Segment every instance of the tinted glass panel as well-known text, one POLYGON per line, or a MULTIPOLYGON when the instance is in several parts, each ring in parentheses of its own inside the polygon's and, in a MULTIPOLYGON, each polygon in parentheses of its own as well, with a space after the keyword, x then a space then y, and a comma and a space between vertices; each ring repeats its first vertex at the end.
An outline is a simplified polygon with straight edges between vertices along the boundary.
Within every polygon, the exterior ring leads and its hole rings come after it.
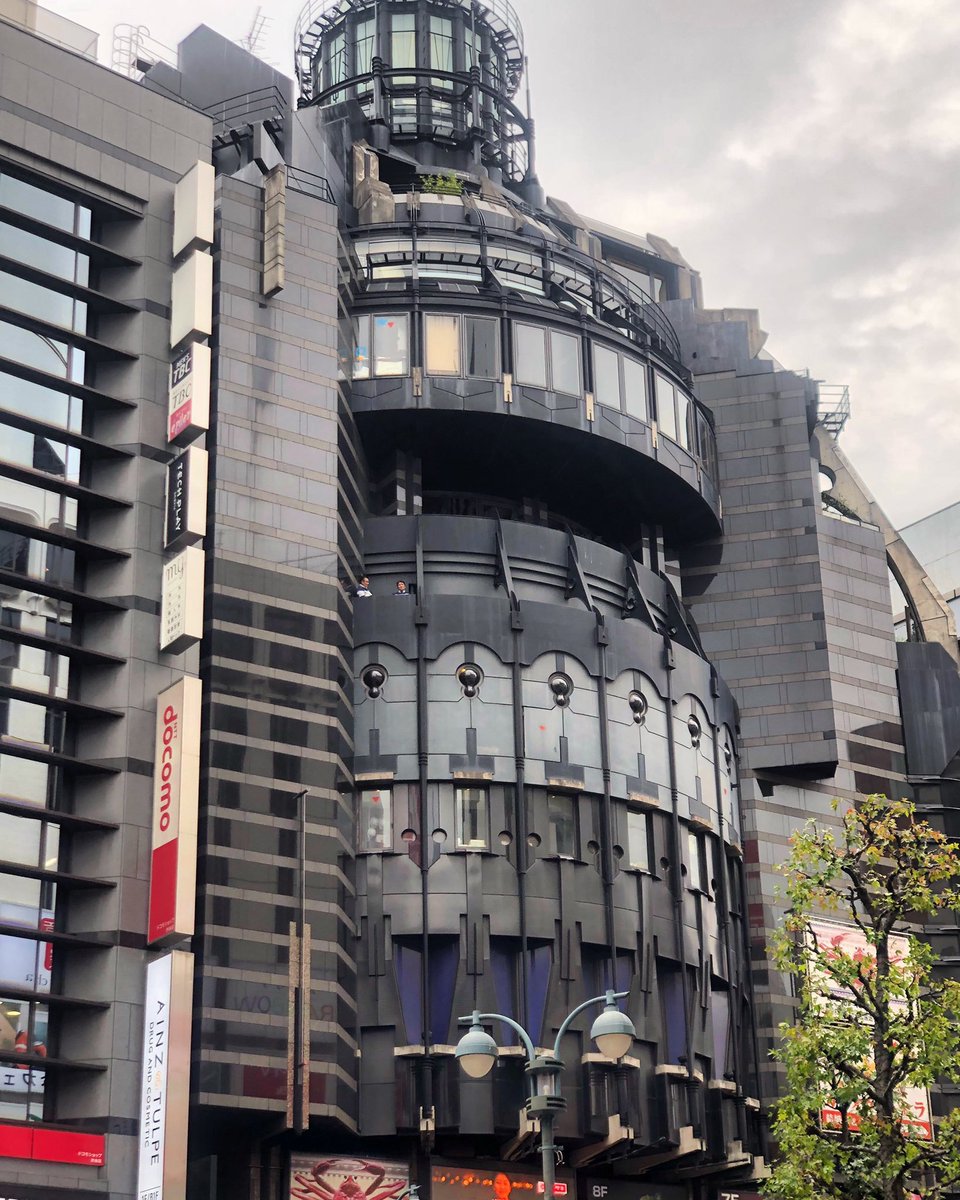
POLYGON ((408 318, 406 314, 389 314, 373 316, 373 354, 374 374, 381 376, 398 376, 407 375, 409 368, 408 345, 408 318))
POLYGON ((487 789, 480 787, 456 788, 457 848, 483 849, 488 846, 487 789))
POLYGON ((566 857, 576 857, 576 816, 575 799, 570 795, 548 794, 548 813, 550 829, 550 849, 553 854, 566 857))
MULTIPOLYGON (((54 195, 40 188, 8 175, 0 175, 0 205, 10 208, 50 225, 72 232, 76 232, 88 237, 88 225, 82 221, 78 222, 77 206, 73 202, 54 195)), ((81 216, 88 215, 86 210, 81 210, 81 216)))
POLYGON ((360 797, 359 828, 359 844, 361 850, 372 851, 381 851, 392 847, 392 818, 391 791, 387 788, 363 790, 360 797))
POLYGON ((553 384, 554 390, 575 395, 581 395, 580 362, 580 343, 577 337, 552 331, 550 335, 552 364, 553 384))
POLYGON ((644 421, 648 420, 647 387, 647 370, 646 365, 624 356, 623 363, 625 407, 627 414, 637 419, 644 421))
POLYGON ((425 370, 428 375, 450 375, 457 376, 461 373, 460 356, 460 318, 454 315, 436 314, 426 314, 424 319, 425 329, 425 370))
POLYGON ((620 397, 619 357, 615 352, 601 346, 594 346, 594 393, 596 402, 618 410, 621 406, 620 397))
POLYGON ((649 870, 649 853, 648 818, 646 813, 637 811, 628 811, 627 820, 628 854, 630 866, 642 870, 649 870))
POLYGON ((498 322, 494 320, 466 317, 464 321, 465 374, 470 378, 493 379, 499 378, 499 335, 498 322))
POLYGON ((677 429, 674 405, 674 387, 669 380, 658 374, 656 380, 657 415, 660 431, 675 441, 677 437, 677 429))
POLYGON ((689 429, 689 398, 680 388, 676 388, 675 393, 677 408, 677 423, 678 439, 685 448, 690 448, 691 443, 689 429))
POLYGON ((546 388, 547 384, 546 361, 546 332, 543 328, 522 324, 515 324, 515 377, 517 383, 546 388))

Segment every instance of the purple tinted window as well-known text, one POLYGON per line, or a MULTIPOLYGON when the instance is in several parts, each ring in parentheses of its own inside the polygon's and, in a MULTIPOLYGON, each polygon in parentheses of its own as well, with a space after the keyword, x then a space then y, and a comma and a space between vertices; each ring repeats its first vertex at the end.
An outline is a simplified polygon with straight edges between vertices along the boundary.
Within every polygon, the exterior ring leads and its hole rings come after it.
POLYGON ((527 1030, 536 1043, 542 1036, 542 1028, 544 1020, 546 999, 552 961, 552 947, 547 945, 530 949, 528 956, 528 999, 527 1030))
POLYGON ((430 938, 430 981, 429 996, 431 1039, 433 1043, 448 1043, 454 992, 459 961, 459 938, 430 938))
POLYGON ((408 1043, 412 1045, 422 1042, 422 997, 421 954, 419 948, 409 947, 398 942, 394 944, 394 962, 401 1007, 406 1028, 408 1043))

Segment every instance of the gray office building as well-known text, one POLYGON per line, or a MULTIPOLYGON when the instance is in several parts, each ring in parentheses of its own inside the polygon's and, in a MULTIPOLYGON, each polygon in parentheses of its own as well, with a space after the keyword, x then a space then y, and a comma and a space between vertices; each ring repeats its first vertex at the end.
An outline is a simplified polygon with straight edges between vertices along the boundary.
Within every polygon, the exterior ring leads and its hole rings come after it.
POLYGON ((528 1099, 523 1035, 562 1057, 558 1193, 607 1200, 753 1198, 766 1172, 766 1117, 779 1080, 769 1052, 794 1003, 766 953, 779 913, 776 869, 798 824, 862 793, 915 794, 936 814, 949 809, 953 733, 924 689, 931 678, 959 690, 953 616, 850 468, 837 442, 845 414, 809 376, 770 359, 755 311, 704 308, 698 273, 665 238, 608 228, 547 194, 537 177, 532 117, 519 102, 526 53, 520 21, 506 0, 323 0, 300 17, 293 80, 201 25, 178 46, 176 65, 133 52, 127 75, 98 65, 89 34, 23 0, 0 0, 0 1193, 15 1200, 400 1200, 414 1184, 426 1200, 485 1200, 538 1190, 540 1131, 528 1099), (637 1036, 618 1060, 590 1040, 598 1005, 565 1022, 572 1009, 614 991, 637 1036), (501 1048, 489 1076, 466 1076, 455 1056, 462 1018, 477 1011, 501 1048), (898 664, 887 585, 888 561, 912 596, 912 636, 898 664))

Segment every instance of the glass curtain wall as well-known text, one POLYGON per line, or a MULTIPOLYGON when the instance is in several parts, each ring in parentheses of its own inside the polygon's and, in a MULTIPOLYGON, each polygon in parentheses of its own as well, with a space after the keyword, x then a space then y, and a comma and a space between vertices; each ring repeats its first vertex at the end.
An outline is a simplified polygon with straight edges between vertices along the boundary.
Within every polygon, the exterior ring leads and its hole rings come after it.
MULTIPOLYGON (((71 658, 56 651, 56 643, 71 643, 74 633, 73 605, 51 594, 51 587, 74 587, 74 552, 45 537, 76 534, 78 526, 77 500, 63 494, 62 485, 79 483, 82 465, 80 452, 65 439, 83 426, 83 400, 58 388, 19 378, 0 361, 0 760, 0 861, 38 873, 36 878, 0 869, 0 923, 43 932, 54 928, 57 885, 39 874, 60 868, 60 825, 43 819, 44 810, 60 806, 61 769, 38 757, 71 752, 70 733, 63 712, 49 702, 69 695, 71 658), (25 417, 44 428, 23 428, 25 417)), ((64 292, 63 284, 90 284, 90 259, 81 246, 91 233, 91 210, 0 169, 0 206, 30 219, 33 229, 25 230, 0 215, 0 255, 50 277, 40 282, 23 278, 14 267, 0 274, 0 360, 21 364, 59 380, 84 381, 84 353, 72 342, 72 335, 87 333, 88 316, 85 304, 64 292), (77 246, 66 245, 43 232, 43 226, 74 236, 77 246), (4 319, 4 309, 37 322, 36 330, 4 319)), ((48 995, 54 952, 49 942, 0 934, 0 1047, 46 1057, 48 1038, 48 995)), ((28 1064, 0 1065, 0 1119, 35 1120, 43 1117, 45 1073, 28 1064)))

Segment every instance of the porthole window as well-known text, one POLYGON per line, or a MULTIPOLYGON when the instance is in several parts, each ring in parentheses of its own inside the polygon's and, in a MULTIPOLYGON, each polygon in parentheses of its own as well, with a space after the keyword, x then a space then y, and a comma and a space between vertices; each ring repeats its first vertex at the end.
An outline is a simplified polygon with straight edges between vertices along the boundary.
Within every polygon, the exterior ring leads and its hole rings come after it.
POLYGON ((694 748, 699 748, 702 735, 702 727, 700 722, 695 715, 691 715, 688 719, 687 726, 691 739, 691 743, 694 748))
POLYGON ((465 663, 457 670, 456 675, 466 697, 471 698, 477 696, 483 677, 483 673, 477 665, 472 663, 465 663))

